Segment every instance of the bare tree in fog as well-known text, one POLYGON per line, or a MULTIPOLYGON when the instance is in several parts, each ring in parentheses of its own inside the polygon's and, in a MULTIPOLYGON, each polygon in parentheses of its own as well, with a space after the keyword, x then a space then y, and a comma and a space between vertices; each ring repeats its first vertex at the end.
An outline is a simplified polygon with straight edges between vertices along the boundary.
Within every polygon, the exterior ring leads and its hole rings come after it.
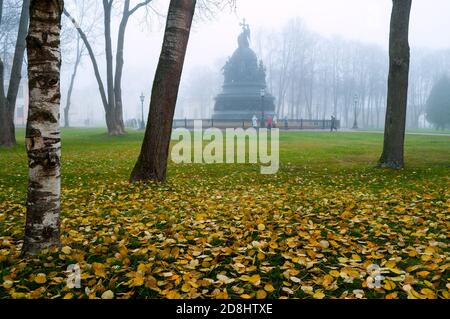
MULTIPOLYGON (((86 52, 86 48, 79 32, 76 32, 76 40, 74 44, 75 57, 74 61, 70 61, 70 64, 72 64, 72 71, 68 88, 64 110, 64 127, 66 128, 70 127, 70 111, 71 107, 72 95, 79 67, 81 63, 82 59, 86 52)), ((95 20, 88 25, 85 25, 85 19, 93 10, 92 6, 89 5, 87 0, 80 0, 77 4, 79 16, 78 20, 81 27, 85 28, 86 35, 90 36, 95 26, 96 21, 95 20)), ((60 45, 64 46, 64 44, 63 43, 60 45)))
MULTIPOLYGON (((21 7, 21 11, 14 52, 10 74, 8 89, 5 96, 4 81, 4 64, 0 56, 0 146, 10 147, 16 144, 14 118, 16 102, 22 75, 22 69, 24 58, 26 43, 26 38, 28 30, 29 18, 29 0, 24 0, 21 7)), ((3 0, 0 0, 0 25, 3 29, 2 21, 3 9, 3 0)))
POLYGON ((388 86, 387 105, 385 125, 384 143, 383 152, 379 161, 379 166, 388 168, 399 169, 404 166, 404 142, 406 119, 410 57, 410 50, 408 37, 409 33, 409 24, 412 0, 393 0, 393 5, 390 29, 390 47, 389 49, 390 63, 388 86))
POLYGON ((446 75, 444 75, 434 84, 430 95, 427 100, 426 107, 426 116, 428 121, 434 125, 436 129, 444 129, 450 126, 450 78, 446 75))
POLYGON ((100 73, 96 56, 87 35, 78 23, 66 9, 64 14, 71 19, 87 49, 93 66, 102 101, 105 111, 107 128, 110 135, 122 135, 126 133, 123 118, 123 111, 122 90, 121 86, 124 63, 124 47, 126 30, 130 17, 140 9, 150 4, 153 0, 142 0, 132 7, 129 0, 124 0, 123 3, 116 0, 103 0, 104 30, 105 46, 106 68, 106 87, 104 84, 100 73), (114 61, 113 57, 111 19, 114 3, 119 3, 123 5, 123 9, 121 12, 121 20, 118 31, 118 38, 115 61, 115 71, 114 68, 114 61))

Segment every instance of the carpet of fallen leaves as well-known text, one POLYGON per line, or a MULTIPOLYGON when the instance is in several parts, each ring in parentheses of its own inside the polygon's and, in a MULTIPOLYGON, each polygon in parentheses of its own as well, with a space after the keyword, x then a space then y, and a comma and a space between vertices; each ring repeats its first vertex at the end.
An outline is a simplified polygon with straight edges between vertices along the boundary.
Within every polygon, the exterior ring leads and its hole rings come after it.
POLYGON ((370 169, 368 174, 351 173, 333 174, 320 178, 307 173, 291 173, 285 168, 277 177, 262 177, 255 171, 224 175, 216 179, 210 178, 212 169, 203 173, 198 168, 196 175, 180 172, 171 177, 167 184, 131 185, 125 182, 89 181, 89 187, 81 182, 78 186, 63 190, 62 249, 25 260, 19 257, 25 210, 12 189, 10 198, 0 203, 0 298, 318 298, 450 298, 448 234, 449 230, 450 194, 448 187, 448 177, 439 185, 419 178, 412 180, 386 176, 379 170, 370 169), (81 289, 70 289, 66 286, 67 266, 78 263, 81 271, 81 289), (382 271, 384 278, 378 288, 370 278, 374 267, 382 271))

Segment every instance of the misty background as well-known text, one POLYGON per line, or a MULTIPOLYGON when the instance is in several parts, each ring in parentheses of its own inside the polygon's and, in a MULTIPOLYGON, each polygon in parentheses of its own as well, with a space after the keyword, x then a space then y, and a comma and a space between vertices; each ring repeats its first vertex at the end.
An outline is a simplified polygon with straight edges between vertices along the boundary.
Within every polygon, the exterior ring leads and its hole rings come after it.
MULTIPOLYGON (((268 89, 276 98, 276 106, 279 117, 314 119, 328 119, 334 113, 344 127, 352 127, 356 116, 359 128, 379 128, 383 126, 387 91, 389 25, 392 0, 277 0, 237 0, 236 8, 225 6, 219 10, 200 10, 195 20, 186 58, 175 118, 210 118, 214 105, 214 97, 220 92, 223 79, 221 68, 237 47, 237 38, 242 29, 239 24, 245 18, 252 31, 251 47, 266 66, 268 89)), ((407 126, 411 128, 429 127, 425 119, 426 102, 433 85, 442 75, 450 72, 450 37, 443 36, 442 30, 450 30, 450 21, 447 16, 450 11, 450 0, 414 0, 410 28, 411 62, 407 126)), ((150 8, 138 12, 130 19, 125 39, 124 68, 122 87, 125 120, 141 118, 141 92, 145 95, 144 118, 147 118, 152 83, 161 47, 169 0, 153 0, 150 8)), ((104 112, 89 56, 85 54, 82 58, 73 89, 70 116, 71 126, 105 126, 104 112)), ((101 75, 105 77, 103 22, 101 1, 91 1, 87 11, 81 13, 76 1, 66 1, 67 10, 74 16, 81 19, 98 59, 101 75)), ((64 105, 76 55, 76 32, 69 20, 64 16, 63 27, 62 105, 64 105)), ((122 7, 116 6, 113 15, 113 48, 115 48, 117 31, 122 7)), ((4 51, 6 65, 9 57, 4 51)))

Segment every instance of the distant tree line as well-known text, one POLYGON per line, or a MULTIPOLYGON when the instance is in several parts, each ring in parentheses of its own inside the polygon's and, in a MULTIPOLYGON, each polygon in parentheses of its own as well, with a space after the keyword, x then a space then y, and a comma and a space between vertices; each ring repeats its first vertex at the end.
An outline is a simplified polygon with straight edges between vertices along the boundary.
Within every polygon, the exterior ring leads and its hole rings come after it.
MULTIPOLYGON (((300 18, 290 20, 281 31, 259 30, 253 40, 252 46, 266 63, 269 90, 276 96, 278 117, 327 119, 333 114, 339 118, 344 127, 352 128, 356 116, 359 128, 384 128, 389 66, 388 52, 379 46, 336 38, 328 39, 309 30, 300 18)), ((418 122, 425 118, 427 101, 433 85, 444 73, 450 74, 450 50, 435 50, 412 48, 408 95, 407 126, 411 128, 418 128, 424 124, 418 122)))

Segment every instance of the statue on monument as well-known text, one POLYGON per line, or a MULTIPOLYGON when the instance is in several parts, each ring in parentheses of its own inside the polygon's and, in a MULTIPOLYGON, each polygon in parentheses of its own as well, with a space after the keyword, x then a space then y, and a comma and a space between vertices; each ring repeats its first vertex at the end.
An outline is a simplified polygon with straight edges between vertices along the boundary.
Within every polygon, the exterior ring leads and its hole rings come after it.
POLYGON ((251 35, 250 26, 247 24, 245 19, 244 18, 243 23, 239 24, 242 26, 243 30, 243 32, 239 35, 238 40, 238 44, 240 48, 248 48, 250 47, 250 43, 251 35))
POLYGON ((274 117, 275 111, 274 97, 267 91, 264 96, 264 102, 262 102, 261 91, 266 89, 266 69, 262 60, 259 60, 255 52, 251 49, 250 44, 251 34, 250 27, 245 20, 239 25, 242 26, 242 31, 238 36, 238 47, 227 61, 222 69, 224 80, 222 91, 216 98, 213 117, 215 119, 228 119, 251 120, 255 114, 260 114, 263 107, 265 115, 274 117))

